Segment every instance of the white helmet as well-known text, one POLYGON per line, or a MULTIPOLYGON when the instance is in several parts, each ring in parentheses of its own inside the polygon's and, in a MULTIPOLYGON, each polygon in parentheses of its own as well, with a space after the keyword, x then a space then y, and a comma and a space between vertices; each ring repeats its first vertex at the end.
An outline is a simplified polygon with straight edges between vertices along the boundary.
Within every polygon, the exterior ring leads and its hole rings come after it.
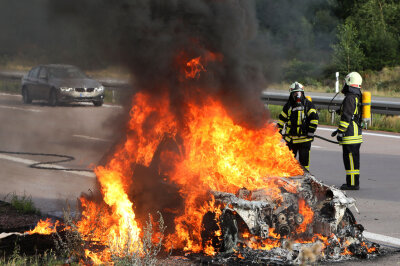
POLYGON ((295 92, 304 92, 304 86, 296 81, 295 83, 294 81, 293 85, 292 83, 289 89, 289 91, 290 93, 295 92))
POLYGON ((351 72, 345 77, 345 81, 348 86, 354 87, 361 88, 362 83, 362 79, 361 75, 357 72, 351 72))

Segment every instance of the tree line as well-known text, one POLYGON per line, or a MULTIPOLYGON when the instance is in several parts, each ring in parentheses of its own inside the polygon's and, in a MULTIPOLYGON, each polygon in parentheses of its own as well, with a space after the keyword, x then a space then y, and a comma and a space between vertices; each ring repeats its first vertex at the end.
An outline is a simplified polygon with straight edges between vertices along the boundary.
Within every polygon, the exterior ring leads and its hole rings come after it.
POLYGON ((343 74, 352 71, 380 70, 384 67, 389 67, 399 65, 400 59, 400 0, 303 0, 298 1, 286 0, 277 1, 257 0, 257 10, 260 23, 260 31, 273 37, 275 43, 279 45, 283 51, 284 59, 284 66, 283 77, 289 80, 300 79, 305 76, 318 79, 328 76, 333 76, 334 71, 339 71, 343 74))

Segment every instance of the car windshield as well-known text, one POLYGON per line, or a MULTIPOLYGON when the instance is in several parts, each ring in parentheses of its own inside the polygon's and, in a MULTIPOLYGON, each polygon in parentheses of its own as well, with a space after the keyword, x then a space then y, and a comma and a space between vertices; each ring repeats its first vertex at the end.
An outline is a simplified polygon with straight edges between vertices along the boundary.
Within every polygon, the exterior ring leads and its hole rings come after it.
POLYGON ((49 68, 48 70, 51 77, 58 78, 86 78, 86 75, 78 69, 76 68, 49 68))

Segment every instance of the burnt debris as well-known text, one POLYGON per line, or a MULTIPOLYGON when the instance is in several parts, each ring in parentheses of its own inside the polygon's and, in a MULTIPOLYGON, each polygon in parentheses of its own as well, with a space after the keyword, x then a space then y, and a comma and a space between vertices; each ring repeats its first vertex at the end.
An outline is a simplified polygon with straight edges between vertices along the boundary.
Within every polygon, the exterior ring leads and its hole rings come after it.
POLYGON ((211 192, 216 201, 221 207, 221 214, 209 212, 203 217, 203 230, 202 234, 204 246, 211 245, 218 254, 220 260, 237 260, 244 262, 295 264, 319 260, 344 260, 351 257, 366 258, 379 254, 380 250, 379 245, 368 241, 363 235, 363 226, 357 223, 349 207, 355 207, 355 200, 334 187, 330 187, 318 181, 307 172, 304 176, 294 178, 277 178, 284 184, 281 188, 282 197, 277 197, 272 193, 265 190, 250 191, 244 188, 239 190, 235 195, 230 193, 215 191, 211 192), (297 183, 297 191, 284 189, 297 183))

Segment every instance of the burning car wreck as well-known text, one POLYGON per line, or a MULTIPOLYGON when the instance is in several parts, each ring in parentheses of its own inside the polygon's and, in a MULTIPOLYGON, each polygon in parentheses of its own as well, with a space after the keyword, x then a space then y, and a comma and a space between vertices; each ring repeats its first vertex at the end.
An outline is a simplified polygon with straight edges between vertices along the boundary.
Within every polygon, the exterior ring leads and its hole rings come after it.
MULTIPOLYGON (((168 252, 193 258, 192 263, 203 259, 222 264, 237 262, 245 264, 256 263, 298 264, 317 260, 334 260, 355 257, 368 257, 379 252, 379 247, 363 238, 363 227, 356 222, 349 208, 354 204, 354 200, 335 188, 324 185, 303 169, 286 145, 259 98, 260 92, 266 86, 262 65, 274 66, 273 61, 259 61, 260 57, 267 49, 256 41, 258 25, 254 1, 140 1, 115 9, 114 2, 104 2, 105 11, 122 9, 124 14, 115 16, 115 30, 108 31, 121 34, 117 38, 113 37, 104 50, 116 52, 134 76, 132 97, 126 104, 126 122, 119 142, 107 156, 107 160, 94 168, 98 189, 96 197, 82 195, 79 199, 79 215, 70 227, 80 236, 80 258, 73 254, 81 264, 111 264, 115 258, 145 257, 149 250, 148 245, 154 243, 168 252), (149 237, 147 218, 159 211, 163 215, 167 229, 165 235, 155 232, 156 237, 149 237), (119 44, 114 51, 115 39, 119 44)), ((87 20, 104 35, 103 16, 87 20)))
POLYGON ((267 190, 261 189, 251 191, 244 188, 238 190, 236 194, 217 191, 210 191, 220 209, 216 212, 207 212, 204 216, 202 222, 202 233, 203 245, 211 244, 214 249, 226 258, 226 254, 239 253, 240 260, 269 262, 295 264, 303 263, 308 260, 314 261, 318 258, 329 261, 343 259, 350 255, 363 258, 379 253, 379 245, 368 241, 361 235, 364 229, 362 225, 356 223, 355 219, 349 208, 354 207, 357 211, 354 199, 346 196, 341 190, 325 185, 307 172, 302 176, 298 176, 291 178, 275 178, 281 185, 282 197, 276 197, 267 190), (310 259, 306 254, 313 250, 315 257, 310 259), (254 252, 257 248, 258 252, 254 252))

